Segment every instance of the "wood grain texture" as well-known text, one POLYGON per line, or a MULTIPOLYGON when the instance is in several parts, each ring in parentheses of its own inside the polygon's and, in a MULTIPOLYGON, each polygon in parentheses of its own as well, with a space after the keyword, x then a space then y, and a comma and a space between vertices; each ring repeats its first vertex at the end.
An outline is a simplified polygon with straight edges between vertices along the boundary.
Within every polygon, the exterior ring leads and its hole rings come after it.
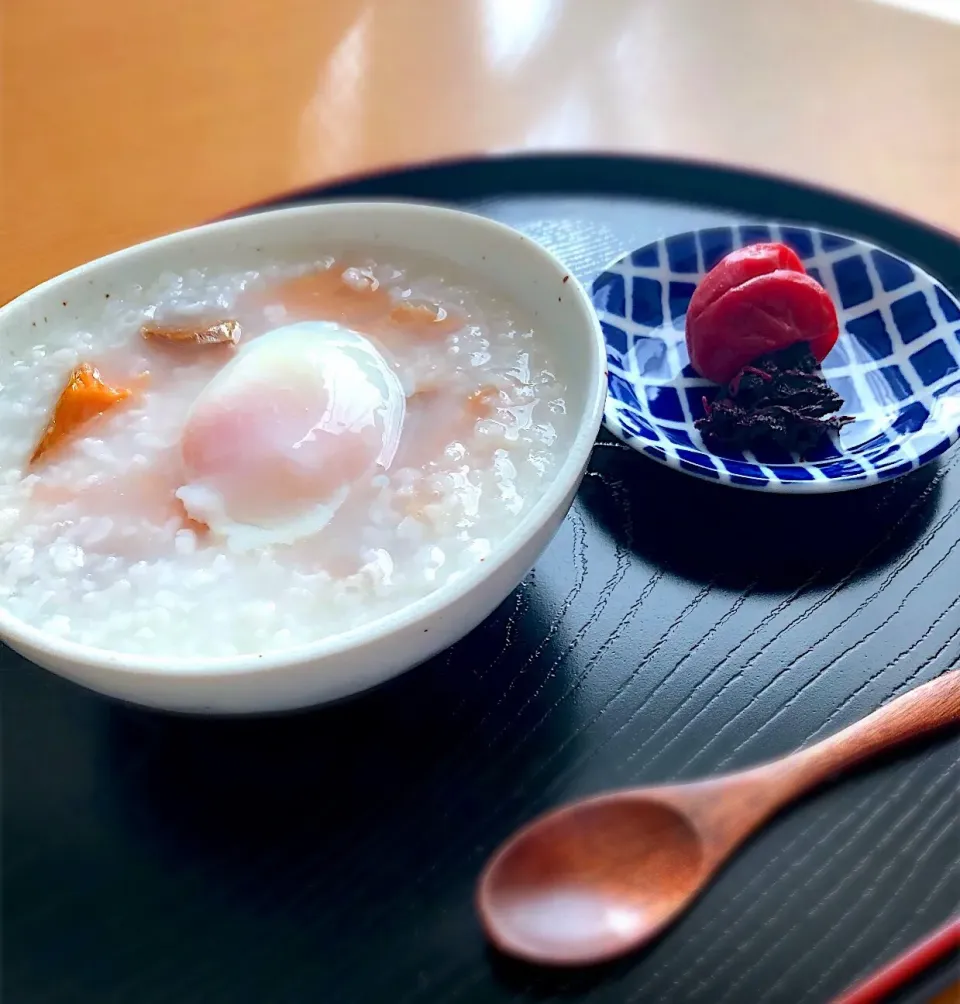
POLYGON ((136 0, 4 0, 0 50, 0 302, 69 267, 148 237, 194 224, 300 186, 395 164, 495 151, 538 149, 616 150, 703 158, 778 172, 861 194, 960 232, 960 129, 960 26, 862 0, 506 0, 136 0))
MULTIPOLYGON (((481 629, 441 657, 359 701, 311 714, 254 721, 193 721, 114 706, 2 653, 3 1003, 272 1004, 502 1004, 570 1000, 601 1004, 821 1004, 948 918, 960 896, 957 742, 949 737, 926 741, 848 777, 785 813, 743 850, 680 923, 638 957, 596 973, 547 977, 489 954, 471 908, 473 884, 485 858, 519 823, 560 802, 614 786, 681 781, 758 762, 822 738, 951 667, 960 656, 960 456, 956 453, 900 482, 835 497, 784 498, 727 490, 668 471, 603 437, 572 512, 534 572, 481 629)), ((620 251, 665 233, 729 220, 722 212, 646 201, 631 194, 503 196, 567 177, 562 165, 537 162, 523 168, 470 170, 389 181, 390 192, 456 199, 524 229, 556 249, 581 278, 589 279, 620 251)), ((850 229, 857 220, 832 203, 802 203, 750 182, 750 197, 760 212, 802 212, 821 225, 850 229)), ((601 186, 626 177, 658 182, 640 167, 575 163, 568 173, 601 186)), ((941 246, 894 227, 887 241, 918 258, 941 246)), ((935 255, 930 267, 949 273, 951 262, 935 255)), ((703 199, 717 203, 723 193, 702 186, 703 199)))

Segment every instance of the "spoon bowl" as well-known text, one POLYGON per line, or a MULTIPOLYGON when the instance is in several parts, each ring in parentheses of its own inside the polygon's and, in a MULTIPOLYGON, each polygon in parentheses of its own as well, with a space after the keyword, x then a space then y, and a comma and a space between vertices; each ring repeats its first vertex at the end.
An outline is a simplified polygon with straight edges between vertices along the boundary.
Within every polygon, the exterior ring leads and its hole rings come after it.
POLYGON ((571 964, 602 961, 616 956, 659 931, 701 887, 705 862, 704 848, 696 830, 682 812, 652 796, 603 796, 574 804, 541 818, 531 829, 518 832, 490 863, 478 890, 479 907, 491 940, 502 950, 522 957, 571 964))

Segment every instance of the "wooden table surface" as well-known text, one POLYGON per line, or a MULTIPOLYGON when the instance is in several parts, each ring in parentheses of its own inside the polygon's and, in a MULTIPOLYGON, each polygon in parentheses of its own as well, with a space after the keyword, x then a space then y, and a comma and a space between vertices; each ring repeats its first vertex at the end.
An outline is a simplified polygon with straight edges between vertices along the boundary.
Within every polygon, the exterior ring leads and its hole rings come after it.
POLYGON ((960 232, 960 24, 867 0, 431 0, 2 0, 2 240, 0 244, 0 302, 68 267, 135 241, 195 223, 292 188, 388 165, 488 151, 540 148, 610 149, 683 155, 757 167, 835 186, 960 232))

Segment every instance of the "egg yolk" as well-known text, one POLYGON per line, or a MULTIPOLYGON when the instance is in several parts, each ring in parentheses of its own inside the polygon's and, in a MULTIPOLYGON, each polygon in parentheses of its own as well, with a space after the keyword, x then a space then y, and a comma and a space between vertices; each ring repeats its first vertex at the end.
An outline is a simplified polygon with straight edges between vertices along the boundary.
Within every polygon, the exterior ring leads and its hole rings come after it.
POLYGON ((187 482, 177 492, 189 516, 227 537, 231 546, 243 550, 271 543, 287 543, 322 530, 353 489, 368 483, 371 475, 390 466, 398 447, 406 403, 399 380, 377 348, 361 336, 330 322, 307 322, 280 328, 250 342, 205 388, 189 413, 182 435, 181 450, 187 482))

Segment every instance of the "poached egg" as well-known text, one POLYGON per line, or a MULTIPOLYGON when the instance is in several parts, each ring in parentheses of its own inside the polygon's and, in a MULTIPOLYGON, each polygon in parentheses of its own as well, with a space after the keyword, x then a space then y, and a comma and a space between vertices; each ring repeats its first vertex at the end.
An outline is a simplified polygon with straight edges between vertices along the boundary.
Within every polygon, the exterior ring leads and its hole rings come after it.
POLYGON ((333 322, 302 322, 275 329, 247 343, 204 388, 187 415, 180 443, 185 482, 176 492, 188 515, 224 538, 231 550, 246 551, 273 544, 288 544, 321 531, 355 491, 369 487, 372 478, 389 468, 398 449, 407 406, 401 382, 382 353, 364 336, 333 322))

